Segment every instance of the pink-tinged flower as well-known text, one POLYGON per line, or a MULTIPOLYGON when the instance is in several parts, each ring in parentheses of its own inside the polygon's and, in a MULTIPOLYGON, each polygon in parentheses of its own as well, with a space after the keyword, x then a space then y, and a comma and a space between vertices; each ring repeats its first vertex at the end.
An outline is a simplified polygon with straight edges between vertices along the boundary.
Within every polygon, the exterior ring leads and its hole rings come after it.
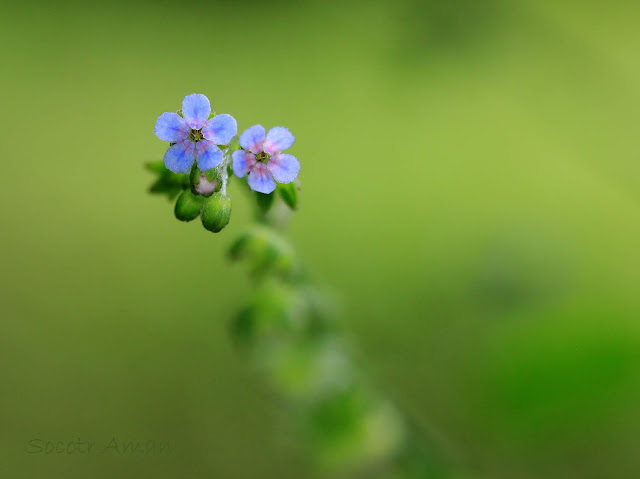
POLYGON ((188 173, 195 161, 198 165, 200 171, 207 171, 219 165, 223 159, 223 153, 217 145, 227 145, 237 133, 237 122, 231 115, 225 114, 217 115, 210 119, 211 109, 209 100, 204 94, 190 94, 183 99, 182 108, 182 116, 176 113, 165 112, 158 117, 154 131, 157 137, 162 140, 174 143, 166 152, 164 156, 165 166, 174 173, 188 173))
POLYGON ((233 152, 233 171, 236 176, 243 177, 248 174, 248 185, 255 191, 266 194, 273 192, 276 187, 276 181, 280 183, 292 183, 297 177, 300 170, 300 163, 294 156, 281 152, 291 147, 295 139, 288 129, 284 127, 272 127, 265 136, 265 128, 259 124, 246 129, 240 136, 239 142, 242 149, 233 152))

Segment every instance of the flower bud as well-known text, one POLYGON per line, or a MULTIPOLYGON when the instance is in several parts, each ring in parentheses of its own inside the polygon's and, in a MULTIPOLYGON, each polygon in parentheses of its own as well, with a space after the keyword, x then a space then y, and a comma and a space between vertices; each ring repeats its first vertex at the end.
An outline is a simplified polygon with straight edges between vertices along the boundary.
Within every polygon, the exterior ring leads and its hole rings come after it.
POLYGON ((215 233, 220 232, 228 223, 230 219, 231 209, 231 199, 227 196, 219 192, 218 192, 205 199, 202 207, 201 216, 202 224, 206 229, 215 233))
POLYGON ((181 221, 190 221, 196 218, 200 213, 203 201, 202 197, 194 195, 189 189, 183 191, 176 202, 174 211, 177 219, 181 221))
POLYGON ((216 191, 219 191, 222 183, 217 171, 214 169, 204 172, 200 170, 194 165, 190 173, 191 192, 196 195, 209 196, 216 191))

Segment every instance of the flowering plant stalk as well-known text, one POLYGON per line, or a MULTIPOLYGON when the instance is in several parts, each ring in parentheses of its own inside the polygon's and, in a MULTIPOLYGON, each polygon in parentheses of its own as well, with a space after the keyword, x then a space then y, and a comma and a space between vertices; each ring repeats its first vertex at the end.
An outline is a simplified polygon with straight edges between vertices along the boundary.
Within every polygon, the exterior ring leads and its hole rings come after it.
POLYGON ((237 137, 237 122, 231 115, 214 113, 206 96, 199 94, 185 96, 180 112, 160 114, 154 132, 160 139, 170 143, 162 161, 147 165, 157 178, 149 191, 175 199, 175 216, 182 221, 192 221, 199 217, 207 230, 218 234, 230 221, 231 200, 226 190, 231 177, 236 177, 254 191, 256 225, 251 226, 232 243, 228 256, 235 261, 244 261, 249 265, 253 284, 245 306, 240 309, 231 324, 232 335, 238 347, 245 349, 304 437, 317 464, 341 475, 366 475, 405 478, 452 478, 438 454, 399 413, 397 407, 376 389, 355 361, 349 345, 340 331, 336 311, 327 297, 312 284, 293 248, 281 234, 282 217, 291 215, 298 209, 300 190, 299 176, 300 164, 295 156, 283 152, 291 147, 296 139, 286 127, 276 126, 267 131, 260 125, 251 126, 237 137))

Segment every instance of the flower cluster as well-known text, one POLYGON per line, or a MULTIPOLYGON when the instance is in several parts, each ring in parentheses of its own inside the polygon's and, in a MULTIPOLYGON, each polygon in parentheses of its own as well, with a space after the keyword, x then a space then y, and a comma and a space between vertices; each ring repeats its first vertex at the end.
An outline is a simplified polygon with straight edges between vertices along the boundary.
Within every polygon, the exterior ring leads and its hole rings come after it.
POLYGON ((165 166, 174 173, 188 173, 195 161, 201 171, 207 171, 221 164, 223 160, 223 154, 218 145, 227 145, 237 133, 237 122, 231 115, 225 114, 216 115, 210 118, 211 108, 209 100, 204 94, 190 94, 184 98, 182 105, 182 114, 165 112, 157 119, 154 131, 157 137, 172 144, 164 155, 165 166))
POLYGON ((261 125, 254 125, 240 135, 239 142, 242 149, 233 153, 233 170, 235 175, 240 178, 248 174, 248 185, 255 191, 266 194, 273 192, 276 187, 276 181, 280 183, 291 183, 297 178, 300 168, 300 163, 293 155, 281 153, 291 147, 296 139, 286 127, 272 127, 265 135, 265 128, 261 125))
POLYGON ((154 132, 157 137, 170 143, 163 160, 151 165, 150 169, 159 176, 150 191, 169 195, 170 200, 177 197, 174 211, 177 219, 190 222, 199 216, 207 230, 217 232, 224 228, 229 221, 231 210, 231 200, 227 194, 228 179, 232 173, 239 178, 247 177, 247 183, 251 189, 262 194, 256 196, 259 213, 266 215, 275 199, 276 182, 288 185, 277 189, 283 202, 293 210, 297 209, 299 184, 292 183, 297 179, 301 165, 294 156, 283 152, 293 145, 295 138, 287 128, 280 126, 273 127, 267 133, 262 125, 254 125, 246 130, 231 144, 238 132, 236 120, 229 114, 213 114, 209 100, 205 95, 193 93, 184 97, 181 110, 176 113, 166 112, 161 114, 156 121, 154 132))

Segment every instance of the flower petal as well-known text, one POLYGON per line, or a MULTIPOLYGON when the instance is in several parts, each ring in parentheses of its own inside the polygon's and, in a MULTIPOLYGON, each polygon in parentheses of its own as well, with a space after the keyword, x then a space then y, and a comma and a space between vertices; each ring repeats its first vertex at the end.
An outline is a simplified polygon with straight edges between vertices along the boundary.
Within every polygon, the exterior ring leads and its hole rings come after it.
POLYGON ((272 176, 267 167, 264 163, 256 163, 251 169, 248 178, 248 183, 251 189, 261 193, 268 194, 274 191, 276 187, 276 184, 272 176))
POLYGON ((207 121, 202 131, 204 137, 218 145, 227 145, 237 133, 237 122, 230 114, 220 114, 207 121))
POLYGON ((195 145, 189 141, 179 141, 165 152, 164 159, 165 166, 174 173, 188 173, 195 160, 195 145))
POLYGON ((205 174, 200 174, 198 185, 194 185, 194 189, 201 195, 209 195, 214 192, 216 188, 218 183, 217 179, 210 181, 208 180, 205 174))
POLYGON ((154 130, 157 137, 164 141, 175 142, 187 138, 189 132, 189 128, 185 120, 176 113, 164 112, 158 118, 154 130))
POLYGON ((268 168, 276 181, 280 183, 290 183, 296 179, 300 170, 300 163, 293 155, 280 153, 272 156, 268 164, 268 168))
POLYGON ((206 140, 201 140, 196 145, 196 156, 198 167, 201 171, 207 171, 219 165, 223 160, 223 153, 213 142, 206 140))
POLYGON ((270 129, 266 136, 266 139, 264 143, 264 152, 270 155, 274 155, 291 147, 295 140, 295 138, 287 128, 279 126, 270 129))
POLYGON ((255 154, 262 152, 262 144, 265 139, 265 128, 261 125, 254 125, 246 130, 240 135, 239 140, 240 145, 246 150, 250 151, 255 154))
POLYGON ((195 93, 186 96, 183 100, 182 107, 182 113, 184 118, 190 127, 197 130, 202 128, 207 121, 211 112, 211 108, 209 100, 204 94, 195 94, 195 93))
POLYGON ((233 153, 232 158, 232 163, 233 171, 236 176, 240 178, 244 177, 250 170, 252 166, 256 163, 255 155, 250 152, 242 150, 238 150, 233 153))

